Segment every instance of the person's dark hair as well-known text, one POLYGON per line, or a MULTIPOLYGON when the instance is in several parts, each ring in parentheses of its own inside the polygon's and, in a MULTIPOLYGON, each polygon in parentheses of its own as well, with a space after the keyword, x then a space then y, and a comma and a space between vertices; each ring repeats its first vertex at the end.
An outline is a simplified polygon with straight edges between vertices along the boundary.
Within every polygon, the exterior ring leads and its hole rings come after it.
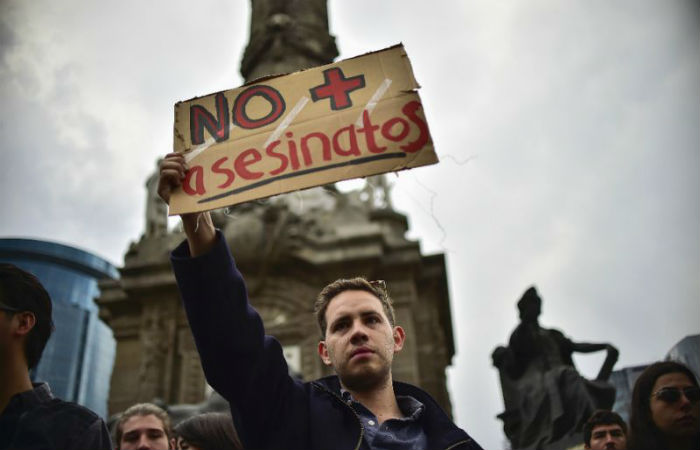
POLYGON ((619 425, 626 436, 627 432, 627 425, 620 415, 610 410, 596 410, 583 426, 584 442, 587 446, 590 446, 590 440, 595 427, 606 425, 619 425))
POLYGON ((327 324, 325 314, 331 300, 343 292, 350 290, 359 290, 369 292, 380 300, 384 311, 392 328, 395 324, 395 318, 393 302, 389 296, 384 281, 369 281, 362 277, 357 277, 350 279, 339 279, 329 284, 322 289, 315 302, 314 307, 314 312, 323 338, 325 339, 327 324))
MULTIPOLYGON (((636 380, 632 394, 630 424, 630 431, 628 443, 628 448, 636 450, 651 450, 664 448, 666 444, 663 433, 658 428, 654 422, 651 414, 650 401, 653 387, 659 377, 672 373, 684 373, 694 385, 698 387, 698 382, 692 371, 686 365, 673 361, 663 361, 652 364, 644 370, 636 380)), ((696 439, 700 445, 700 432, 696 439)))
POLYGON ((48 340, 53 330, 52 311, 52 305, 50 297, 47 291, 35 276, 11 264, 5 263, 0 263, 0 302, 9 307, 18 311, 4 311, 10 316, 22 312, 32 312, 37 322, 27 335, 24 351, 29 370, 34 368, 38 363, 48 340))
POLYGON ((132 417, 137 416, 145 416, 152 415, 159 419, 163 425, 163 429, 169 441, 172 436, 172 431, 170 418, 166 411, 154 404, 150 403, 139 403, 133 405, 120 414, 118 419, 114 426, 114 442, 118 449, 120 448, 122 435, 123 435, 123 426, 126 421, 132 417))
POLYGON ((176 439, 181 438, 190 444, 204 450, 242 450, 243 448, 234 427, 232 418, 229 414, 212 412, 197 415, 187 418, 175 426, 174 431, 176 439))

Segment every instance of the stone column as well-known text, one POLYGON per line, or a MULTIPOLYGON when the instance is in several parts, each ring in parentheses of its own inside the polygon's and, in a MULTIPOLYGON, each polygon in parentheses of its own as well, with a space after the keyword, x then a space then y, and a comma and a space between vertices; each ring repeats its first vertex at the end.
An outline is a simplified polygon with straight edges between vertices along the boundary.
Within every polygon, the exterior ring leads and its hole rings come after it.
POLYGON ((334 37, 329 34, 327 5, 326 0, 251 0, 252 12, 251 17, 250 38, 241 65, 241 73, 247 82, 267 75, 288 73, 307 68, 330 63, 339 55, 334 37))

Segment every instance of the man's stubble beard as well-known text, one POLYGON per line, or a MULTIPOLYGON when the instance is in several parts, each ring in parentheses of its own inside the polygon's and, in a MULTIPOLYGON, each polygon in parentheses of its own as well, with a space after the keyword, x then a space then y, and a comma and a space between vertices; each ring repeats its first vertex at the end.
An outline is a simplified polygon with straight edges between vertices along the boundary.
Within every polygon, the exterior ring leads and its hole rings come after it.
POLYGON ((354 392, 366 392, 374 390, 388 383, 391 376, 391 365, 386 363, 376 370, 372 370, 369 368, 365 368, 365 370, 359 370, 352 373, 341 373, 340 371, 336 371, 343 386, 348 390, 354 392))
POLYGON ((361 363, 346 361, 344 366, 335 369, 344 387, 349 390, 355 392, 368 392, 390 383, 391 379, 393 341, 384 343, 384 348, 376 351, 371 358, 379 360, 375 362, 366 361, 366 367, 361 367, 361 363), (348 368, 351 364, 355 366, 353 371, 348 368))

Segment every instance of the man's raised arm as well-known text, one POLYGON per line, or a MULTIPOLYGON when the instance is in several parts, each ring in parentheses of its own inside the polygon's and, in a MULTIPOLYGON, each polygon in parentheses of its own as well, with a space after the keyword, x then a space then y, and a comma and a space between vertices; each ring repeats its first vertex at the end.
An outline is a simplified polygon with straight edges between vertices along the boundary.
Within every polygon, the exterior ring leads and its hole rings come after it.
MULTIPOLYGON (((279 341, 265 336, 262 319, 249 302, 245 282, 233 259, 223 234, 215 229, 210 214, 206 212, 181 215, 188 243, 179 245, 171 254, 171 261, 182 301, 208 383, 232 405, 232 413, 238 417, 236 425, 241 439, 251 448, 262 448, 262 442, 269 437, 269 424, 277 423, 289 406, 288 402, 293 398, 290 392, 295 388, 294 381, 290 376, 279 341)), ((158 194, 168 205, 172 192, 184 183, 187 168, 184 156, 171 152, 161 161, 158 194)))

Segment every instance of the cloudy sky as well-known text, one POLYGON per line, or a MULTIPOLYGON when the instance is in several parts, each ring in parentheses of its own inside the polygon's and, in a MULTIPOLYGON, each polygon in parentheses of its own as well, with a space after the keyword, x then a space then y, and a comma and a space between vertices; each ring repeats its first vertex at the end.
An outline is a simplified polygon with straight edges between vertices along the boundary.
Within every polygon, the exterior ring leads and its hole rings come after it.
MULTIPOLYGON (((504 439, 496 416, 503 408, 496 371, 490 366, 490 351, 506 340, 517 322, 516 300, 527 287, 535 283, 544 299, 542 325, 561 329, 576 341, 612 341, 620 350, 619 368, 658 360, 680 338, 700 330, 700 3, 686 0, 478 1, 459 2, 330 0, 330 23, 343 59, 403 42, 413 63, 440 164, 392 176, 394 205, 409 216, 412 238, 419 239, 425 253, 445 252, 447 259, 458 350, 448 374, 457 423, 468 430, 486 449, 501 449, 504 439)), ((154 170, 156 158, 172 149, 173 104, 178 101, 241 85, 238 68, 248 35, 249 7, 247 0, 174 1, 0 0, 0 211, 0 237, 19 236, 53 240, 84 248, 120 265, 129 242, 138 238, 144 226, 145 178, 154 170)), ((591 355, 576 359, 582 372, 594 377, 604 355, 591 355)))

